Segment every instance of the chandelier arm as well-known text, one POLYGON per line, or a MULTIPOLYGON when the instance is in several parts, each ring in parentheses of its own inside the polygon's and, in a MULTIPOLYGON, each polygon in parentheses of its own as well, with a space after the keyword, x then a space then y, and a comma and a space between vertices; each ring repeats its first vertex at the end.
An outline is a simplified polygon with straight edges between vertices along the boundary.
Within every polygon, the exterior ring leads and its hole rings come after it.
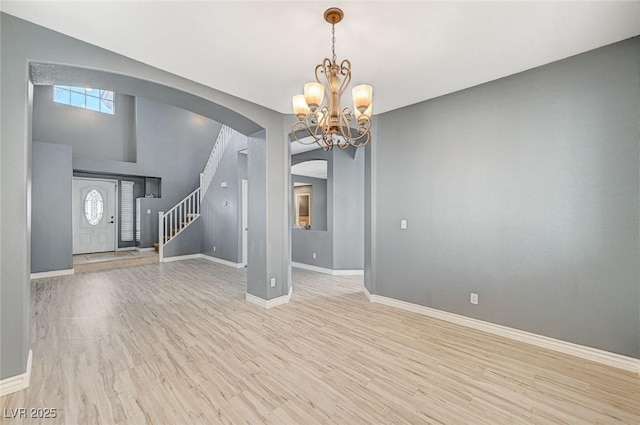
POLYGON ((328 151, 332 150, 333 146, 333 142, 332 139, 328 138, 326 133, 324 134, 323 134, 321 138, 322 142, 320 145, 324 151, 328 151))
POLYGON ((340 68, 340 72, 344 77, 344 78, 341 85, 339 90, 340 96, 343 94, 346 88, 349 84, 351 80, 351 64, 349 60, 346 59, 341 62, 340 68))
POLYGON ((366 117, 359 125, 357 129, 359 136, 352 139, 352 144, 357 147, 362 147, 366 145, 370 141, 371 137, 371 131, 370 133, 371 125, 371 121, 366 117), (361 140, 365 142, 355 143, 361 140))
POLYGON ((346 107, 340 115, 340 122, 339 129, 342 136, 344 140, 350 140, 353 138, 351 132, 351 128, 349 122, 350 121, 348 113, 348 107, 347 109, 346 107))
POLYGON ((363 118, 361 117, 356 130, 358 135, 354 135, 351 127, 347 125, 347 129, 346 134, 341 128, 341 133, 346 140, 348 140, 349 144, 355 147, 363 147, 370 141, 371 135, 370 128, 371 130, 371 123, 370 119, 365 117, 363 118), (362 140, 365 142, 358 142, 362 140))
POLYGON ((319 139, 315 136, 306 122, 302 121, 298 121, 292 125, 291 131, 292 135, 296 142, 298 142, 304 145, 310 145, 314 143, 317 143, 319 139), (297 135, 299 131, 305 132, 310 135, 314 139, 311 141, 303 141, 306 136, 302 139, 299 139, 297 135))
POLYGON ((323 129, 323 125, 320 124, 322 123, 319 123, 311 128, 313 128, 312 136, 317 140, 323 139, 322 138, 322 136, 324 132, 323 129))
POLYGON ((327 58, 325 58, 322 63, 316 66, 315 70, 315 74, 317 82, 321 84, 326 85, 320 78, 319 73, 321 73, 325 76, 324 80, 328 82, 328 75, 330 75, 331 60, 327 58))

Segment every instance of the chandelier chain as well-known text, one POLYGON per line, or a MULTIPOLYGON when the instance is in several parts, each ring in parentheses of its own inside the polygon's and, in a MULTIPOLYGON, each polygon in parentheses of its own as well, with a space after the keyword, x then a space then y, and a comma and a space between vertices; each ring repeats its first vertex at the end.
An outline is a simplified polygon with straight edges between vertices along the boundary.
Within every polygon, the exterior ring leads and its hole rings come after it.
POLYGON ((335 52, 335 40, 336 42, 335 33, 335 23, 332 23, 332 62, 335 63, 336 63, 337 58, 335 52))

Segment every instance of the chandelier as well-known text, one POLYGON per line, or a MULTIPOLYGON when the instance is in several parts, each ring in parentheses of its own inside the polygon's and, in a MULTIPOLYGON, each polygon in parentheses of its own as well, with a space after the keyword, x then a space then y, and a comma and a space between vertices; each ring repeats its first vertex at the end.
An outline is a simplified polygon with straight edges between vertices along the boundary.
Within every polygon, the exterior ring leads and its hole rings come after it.
POLYGON ((332 27, 332 59, 326 58, 315 69, 316 82, 309 82, 304 85, 304 94, 293 95, 292 102, 294 112, 299 120, 292 125, 292 135, 295 140, 306 145, 316 143, 326 151, 336 146, 344 149, 349 146, 364 147, 371 140, 372 87, 368 85, 358 85, 352 89, 354 108, 348 106, 341 110, 340 101, 341 97, 351 81, 351 65, 349 60, 344 60, 338 65, 335 50, 335 25, 341 21, 344 15, 340 8, 328 8, 324 14, 324 18, 332 27), (325 99, 325 91, 330 94, 325 99))

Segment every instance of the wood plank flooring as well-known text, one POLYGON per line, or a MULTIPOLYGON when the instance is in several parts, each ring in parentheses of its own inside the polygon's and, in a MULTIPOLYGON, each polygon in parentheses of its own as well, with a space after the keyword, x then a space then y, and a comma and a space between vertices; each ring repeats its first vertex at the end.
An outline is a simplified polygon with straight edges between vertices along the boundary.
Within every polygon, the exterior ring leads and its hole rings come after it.
POLYGON ((41 279, 33 282, 33 365, 30 389, 0 398, 0 413, 17 408, 56 408, 56 419, 0 419, 3 424, 275 424, 280 425, 435 424, 640 424, 640 379, 633 374, 381 305, 369 303, 361 292, 361 277, 336 277, 295 269, 292 303, 266 311, 245 301, 246 272, 202 260, 190 260, 69 276, 41 279))

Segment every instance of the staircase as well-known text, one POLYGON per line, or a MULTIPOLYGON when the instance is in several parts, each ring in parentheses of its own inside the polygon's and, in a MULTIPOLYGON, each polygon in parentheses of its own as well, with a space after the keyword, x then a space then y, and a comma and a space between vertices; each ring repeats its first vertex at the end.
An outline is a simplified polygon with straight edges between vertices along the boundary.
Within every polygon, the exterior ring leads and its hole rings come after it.
POLYGON ((226 149, 233 132, 231 128, 223 125, 219 133, 208 160, 202 173, 200 173, 200 186, 187 196, 167 212, 158 212, 159 216, 158 237, 157 249, 159 253, 159 261, 162 262, 164 258, 164 247, 169 243, 192 223, 196 221, 200 216, 200 205, 209 187, 226 149))

